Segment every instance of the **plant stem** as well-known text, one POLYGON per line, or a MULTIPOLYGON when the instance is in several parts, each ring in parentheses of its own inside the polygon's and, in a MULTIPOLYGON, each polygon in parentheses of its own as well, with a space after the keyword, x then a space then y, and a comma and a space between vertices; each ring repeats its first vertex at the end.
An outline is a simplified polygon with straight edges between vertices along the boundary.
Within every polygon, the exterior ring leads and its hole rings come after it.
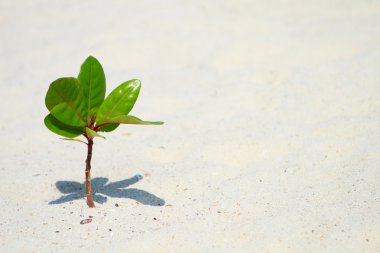
POLYGON ((92 197, 91 182, 90 169, 91 171, 91 163, 92 153, 93 141, 91 138, 85 137, 88 139, 88 143, 87 145, 88 149, 86 163, 86 168, 85 172, 86 182, 85 180, 86 189, 87 205, 91 208, 95 207, 92 197))

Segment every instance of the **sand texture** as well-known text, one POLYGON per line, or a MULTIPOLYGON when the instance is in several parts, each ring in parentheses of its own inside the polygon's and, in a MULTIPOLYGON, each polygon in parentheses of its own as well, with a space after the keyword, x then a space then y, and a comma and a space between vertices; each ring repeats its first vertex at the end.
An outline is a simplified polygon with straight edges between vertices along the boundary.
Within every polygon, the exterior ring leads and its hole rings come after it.
POLYGON ((248 1, 92 1, 0 0, 0 187, 0 252, 156 252, 197 252, 362 253, 380 253, 380 2, 372 0, 248 1), (78 75, 80 65, 89 54, 101 60, 107 79, 107 93, 126 80, 138 78, 143 82, 140 97, 131 113, 144 119, 165 121, 165 126, 122 126, 114 132, 105 134, 107 140, 95 139, 92 167, 93 182, 97 207, 89 210, 85 203, 83 188, 86 148, 83 144, 64 141, 46 129, 42 121, 48 112, 44 103, 44 97, 50 83, 58 77, 78 75), (79 223, 91 217, 92 221, 86 224, 79 223))

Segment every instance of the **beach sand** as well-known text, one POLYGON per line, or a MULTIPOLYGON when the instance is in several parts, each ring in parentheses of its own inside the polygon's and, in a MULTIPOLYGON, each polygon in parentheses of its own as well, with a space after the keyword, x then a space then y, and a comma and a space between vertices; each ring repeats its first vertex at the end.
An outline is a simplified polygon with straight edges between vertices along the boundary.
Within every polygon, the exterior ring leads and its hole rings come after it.
POLYGON ((380 32, 380 2, 367 0, 261 1, 37 1, 1 0, 0 5, 0 105, 2 109, 0 120, 0 252, 278 252, 282 253, 299 252, 380 252, 380 32), (95 139, 92 169, 96 194, 96 208, 89 209, 82 195, 86 150, 84 144, 64 141, 44 127, 43 120, 48 113, 43 100, 50 83, 61 76, 77 76, 81 64, 89 54, 95 56, 102 63, 107 79, 107 94, 124 81, 135 78, 142 80, 140 97, 131 113, 144 119, 166 121, 164 126, 121 126, 114 132, 105 134, 107 140, 95 139), (90 218, 91 223, 79 224, 90 218))

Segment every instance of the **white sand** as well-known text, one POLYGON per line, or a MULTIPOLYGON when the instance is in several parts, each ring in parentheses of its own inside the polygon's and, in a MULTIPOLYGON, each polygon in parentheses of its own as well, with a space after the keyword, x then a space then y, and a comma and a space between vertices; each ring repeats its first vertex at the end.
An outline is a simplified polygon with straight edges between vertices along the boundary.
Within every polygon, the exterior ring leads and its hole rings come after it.
POLYGON ((112 1, 32 1, 0 0, 0 105, 2 109, 0 120, 0 206, 0 252, 316 252, 380 252, 380 2, 367 0, 263 1, 112 1), (62 76, 75 76, 83 60, 91 53, 102 62, 108 80, 108 93, 125 79, 140 78, 143 83, 141 94, 132 114, 148 120, 164 120, 164 127, 124 126, 106 136, 107 140, 95 140, 92 177, 104 177, 114 182, 142 175, 141 180, 120 191, 120 197, 138 193, 137 198, 146 204, 127 198, 108 197, 107 202, 89 210, 83 198, 51 206, 47 203, 65 196, 54 186, 57 181, 84 181, 85 147, 81 144, 62 141, 42 124, 47 111, 43 101, 50 81, 62 76), (80 221, 93 215, 92 223, 82 225, 80 221), (165 206, 151 206, 161 199, 165 201, 165 206))

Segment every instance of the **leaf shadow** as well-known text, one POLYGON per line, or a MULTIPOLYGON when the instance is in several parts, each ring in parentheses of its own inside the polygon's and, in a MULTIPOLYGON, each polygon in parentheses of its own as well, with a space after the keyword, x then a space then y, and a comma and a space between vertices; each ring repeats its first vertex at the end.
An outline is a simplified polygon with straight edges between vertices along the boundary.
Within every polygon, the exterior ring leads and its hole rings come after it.
MULTIPOLYGON (((92 179, 91 182, 93 198, 94 201, 101 204, 105 203, 108 199, 107 196, 113 198, 127 198, 132 199, 140 203, 145 205, 156 206, 162 206, 166 203, 164 200, 150 193, 143 190, 132 188, 126 188, 131 185, 136 183, 143 178, 141 175, 135 175, 134 177, 127 179, 119 181, 113 182, 109 182, 109 178, 100 177, 92 179)), ((86 197, 85 188, 85 184, 73 181, 57 181, 56 186, 59 191, 64 194, 64 195, 55 200, 49 202, 48 205, 60 204, 84 198, 86 197)))

